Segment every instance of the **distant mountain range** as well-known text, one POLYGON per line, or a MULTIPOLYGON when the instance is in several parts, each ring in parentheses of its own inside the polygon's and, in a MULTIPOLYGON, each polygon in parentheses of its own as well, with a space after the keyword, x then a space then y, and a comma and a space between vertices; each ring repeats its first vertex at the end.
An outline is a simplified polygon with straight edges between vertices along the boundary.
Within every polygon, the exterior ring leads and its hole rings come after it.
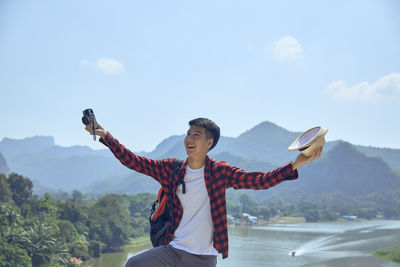
MULTIPOLYGON (((37 136, 19 140, 4 138, 0 143, 0 153, 5 157, 0 157, 0 172, 6 166, 7 172, 16 172, 32 179, 35 185, 35 190, 40 191, 47 189, 70 191, 77 189, 85 192, 96 193, 123 193, 156 192, 160 186, 153 179, 145 177, 123 166, 107 148, 100 150, 94 150, 84 146, 63 147, 55 145, 54 138, 47 136, 37 136)), ((361 198, 368 196, 377 198, 381 197, 391 190, 400 190, 400 149, 381 148, 362 146, 357 146, 339 140, 330 142, 325 145, 323 156, 315 161, 299 169, 300 176, 298 180, 285 182, 267 191, 261 191, 249 190, 251 197, 261 202, 275 201, 281 199, 293 201, 298 201, 333 198, 337 201, 345 201, 348 196, 361 198)), ((219 160, 224 160, 247 171, 264 171, 273 169, 296 158, 297 153, 287 151, 287 147, 301 132, 291 132, 270 122, 266 121, 235 138, 222 136, 217 146, 210 152, 210 156, 219 160)), ((137 152, 143 156, 156 159, 168 157, 186 158, 183 142, 184 135, 168 137, 159 144, 153 152, 137 152)), ((228 196, 233 198, 237 196, 236 190, 229 190, 228 196)))
POLYGON ((80 189, 102 179, 111 179, 116 177, 128 175, 130 171, 122 166, 119 161, 115 159, 108 149, 98 150, 93 150, 88 147, 82 146, 62 147, 54 144, 54 138, 49 136, 36 136, 19 140, 4 138, 0 143, 0 151, 3 155, 11 172, 15 172, 28 177, 34 181, 36 187, 43 186, 52 189, 69 191, 75 189, 80 189))
MULTIPOLYGON (((395 203, 390 201, 394 199, 400 200, 400 173, 392 168, 380 158, 371 157, 367 156, 361 152, 354 146, 346 142, 339 142, 333 148, 318 159, 304 166, 299 169, 299 179, 285 182, 266 191, 252 191, 252 197, 260 203, 274 202, 279 201, 296 203, 303 202, 315 202, 322 204, 334 203, 338 205, 351 205, 355 206, 359 203, 368 203, 369 207, 373 207, 377 205, 383 207, 385 203, 395 203)), ((230 196, 237 197, 237 193, 232 192, 230 196)))

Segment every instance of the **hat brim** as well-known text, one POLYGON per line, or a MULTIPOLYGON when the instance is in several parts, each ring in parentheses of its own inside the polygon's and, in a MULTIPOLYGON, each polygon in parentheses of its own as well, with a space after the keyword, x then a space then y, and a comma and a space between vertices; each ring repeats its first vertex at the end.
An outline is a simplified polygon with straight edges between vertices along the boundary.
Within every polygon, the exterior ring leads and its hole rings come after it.
POLYGON ((301 151, 305 150, 320 139, 320 138, 325 136, 327 134, 328 130, 320 126, 317 126, 306 131, 296 138, 293 142, 288 148, 289 151, 294 151, 298 150, 301 151))

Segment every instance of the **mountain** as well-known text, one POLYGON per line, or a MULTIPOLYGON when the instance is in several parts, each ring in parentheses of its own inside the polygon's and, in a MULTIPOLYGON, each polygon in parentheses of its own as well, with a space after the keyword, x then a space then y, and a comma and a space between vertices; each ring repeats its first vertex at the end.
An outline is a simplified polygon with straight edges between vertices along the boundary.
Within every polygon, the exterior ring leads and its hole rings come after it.
MULTIPOLYGON (((270 122, 266 121, 258 125, 235 138, 221 136, 217 145, 209 154, 213 157, 222 153, 229 153, 244 158, 279 164, 293 160, 294 154, 287 151, 288 146, 302 133, 298 132, 291 132, 270 122)), ((185 135, 175 136, 172 139, 166 139, 153 152, 149 153, 149 156, 156 158, 165 158, 169 157, 186 158, 183 142, 185 135)))
POLYGON ((347 201, 361 200, 376 204, 377 198, 387 195, 389 199, 400 192, 400 175, 395 171, 389 167, 389 165, 380 158, 370 157, 361 152, 354 146, 346 142, 339 142, 336 146, 320 158, 304 166, 299 169, 299 178, 294 181, 287 181, 265 191, 252 192, 252 197, 260 202, 265 202, 283 200, 296 203, 306 201, 317 203, 329 202, 344 203, 347 201))
MULTIPOLYGON (((293 160, 296 156, 298 152, 288 152, 287 148, 302 132, 291 132, 273 123, 267 121, 261 123, 237 137, 227 137, 221 136, 217 146, 208 154, 213 157, 219 154, 226 152, 244 158, 272 163, 276 165, 280 165, 293 160)), ((382 148, 363 146, 357 145, 355 148, 367 155, 373 157, 381 157, 391 168, 400 172, 400 149, 382 148)), ((175 136, 175 139, 171 140, 161 153, 157 149, 148 154, 154 158, 176 157, 181 158, 185 158, 186 156, 183 144, 184 135, 179 136, 175 136)), ((324 149, 324 153, 328 152, 338 144, 344 141, 340 140, 326 142, 324 149)))
POLYGON ((177 149, 179 149, 178 144, 182 144, 182 150, 184 149, 183 144, 183 142, 185 135, 174 135, 165 139, 158 145, 157 146, 154 151, 150 152, 147 156, 151 157, 149 158, 159 159, 169 157, 165 155, 177 149))
MULTIPOLYGON (((356 147, 349 143, 338 140, 333 147, 318 159, 304 166, 299 169, 299 178, 294 181, 287 181, 267 190, 248 190, 244 191, 257 203, 262 204, 278 203, 281 201, 287 203, 298 203, 305 202, 318 203, 324 205, 333 205, 356 206, 362 203, 368 207, 385 207, 400 197, 400 175, 379 157, 370 157, 359 151, 356 147)), ((161 186, 151 178, 132 172, 129 176, 123 179, 113 181, 109 179, 90 187, 93 193, 102 188, 107 188, 106 192, 134 194, 142 192, 156 193, 161 186)), ((226 161, 232 165, 239 167, 247 171, 265 171, 274 169, 279 166, 267 162, 240 157, 227 152, 223 152, 213 156, 214 159, 226 161)), ((243 190, 227 189, 227 200, 237 201, 243 190)))
POLYGON ((383 160, 392 168, 400 172, 400 149, 383 148, 368 146, 363 146, 357 145, 356 148, 367 155, 374 157, 379 157, 383 160))
MULTIPOLYGON (((270 122, 266 121, 258 125, 235 138, 221 136, 217 146, 210 152, 210 156, 214 157, 221 153, 229 153, 244 158, 255 160, 260 160, 266 162, 280 163, 289 161, 293 159, 294 155, 286 151, 290 143, 302 133, 298 132, 291 132, 270 122)), ((172 136, 164 140, 154 150, 147 155, 152 158, 166 158, 171 157, 186 158, 186 154, 183 143, 185 135, 178 136, 172 136)))
MULTIPOLYGON (((19 140, 4 138, 0 143, 0 151, 7 162, 9 170, 30 178, 43 187, 70 191, 75 189, 93 192, 120 192, 133 193, 147 190, 151 192, 157 191, 158 184, 147 178, 123 166, 107 148, 100 150, 94 150, 85 146, 62 147, 54 144, 54 137, 44 136, 36 136, 19 140)), ((291 132, 273 123, 267 121, 259 124, 237 137, 221 137, 217 146, 209 153, 211 157, 228 162, 245 170, 258 170, 263 171, 274 168, 292 160, 297 156, 298 152, 288 152, 287 147, 301 132, 291 132)), ((175 135, 164 139, 152 152, 136 152, 140 155, 155 159, 170 157, 185 159, 186 155, 183 143, 185 135, 175 135)), ((378 157, 391 168, 398 171, 400 149, 374 148, 348 145, 352 148, 347 151, 352 157, 361 154, 360 161, 370 162, 367 156, 378 157), (354 154, 354 150, 360 153, 354 154)), ((303 167, 300 172, 305 172, 320 161, 328 158, 324 165, 334 164, 341 166, 337 158, 327 156, 343 146, 343 142, 339 140, 325 143, 323 156, 319 160, 303 167)), ((311 171, 311 177, 320 170, 315 169, 311 171)), ((358 175, 356 172, 351 175, 358 175)))
POLYGON ((108 149, 96 150, 83 146, 62 147, 54 144, 54 138, 41 136, 36 136, 19 140, 4 138, 0 143, 0 153, 2 153, 7 161, 10 171, 15 172, 28 177, 42 186, 46 188, 60 189, 70 191, 89 185, 96 181, 107 178, 112 179, 116 177, 128 175, 129 170, 122 168, 120 162, 114 158, 108 149))
POLYGON ((8 174, 10 170, 8 166, 7 165, 6 161, 3 155, 0 152, 0 173, 6 174, 6 175, 8 174))
POLYGON ((20 140, 13 139, 9 138, 4 138, 0 143, 0 152, 8 159, 20 154, 24 154, 37 153, 48 148, 54 147, 54 138, 50 136, 33 136, 35 137, 30 137, 20 140))
POLYGON ((213 154, 218 154, 222 152, 226 152, 246 158, 251 159, 255 159, 266 162, 270 162, 278 164, 292 160, 294 156, 292 153, 288 153, 287 148, 300 133, 292 132, 286 130, 270 122, 264 122, 247 131, 236 138, 231 138, 225 142, 217 145, 213 154))
POLYGON ((212 157, 216 159, 216 160, 225 161, 229 163, 229 164, 243 169, 247 171, 265 171, 277 168, 279 166, 278 165, 270 163, 257 160, 252 160, 244 158, 231 154, 227 152, 223 152, 212 157))
MULTIPOLYGON (((271 122, 265 121, 256 126, 237 137, 227 137, 221 136, 217 146, 209 153, 212 157, 225 152, 244 158, 272 163, 278 165, 283 164, 292 160, 296 157, 297 152, 288 152, 287 148, 302 132, 291 132, 271 122)), ((185 135, 174 136, 165 140, 159 145, 162 149, 157 148, 152 152, 147 155, 153 158, 161 158, 172 157, 185 158, 186 154, 184 149, 183 142, 185 135)), ((363 146, 354 146, 359 150, 369 156, 376 157, 380 157, 394 169, 400 172, 400 149, 378 148, 363 146)), ((328 152, 342 141, 337 140, 327 142, 324 147, 324 153, 328 152)))

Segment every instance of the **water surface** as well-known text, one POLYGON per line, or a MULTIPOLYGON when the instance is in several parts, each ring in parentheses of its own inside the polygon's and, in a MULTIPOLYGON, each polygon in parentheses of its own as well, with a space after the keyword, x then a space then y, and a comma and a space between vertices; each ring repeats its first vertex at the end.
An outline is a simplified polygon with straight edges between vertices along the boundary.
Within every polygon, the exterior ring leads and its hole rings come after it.
MULTIPOLYGON (((311 223, 276 225, 271 225, 263 227, 250 227, 242 226, 229 228, 229 257, 223 261, 221 256, 218 257, 218 267, 255 267, 262 266, 281 267, 302 266, 341 267, 345 266, 380 267, 399 267, 399 265, 377 258, 371 254, 373 251, 400 243, 400 221, 357 221, 353 222, 311 223), (294 250, 297 256, 293 257, 291 255, 294 250)), ((94 267, 123 267, 126 259, 147 247, 138 248, 134 251, 131 247, 126 247, 124 252, 105 255, 94 267)))

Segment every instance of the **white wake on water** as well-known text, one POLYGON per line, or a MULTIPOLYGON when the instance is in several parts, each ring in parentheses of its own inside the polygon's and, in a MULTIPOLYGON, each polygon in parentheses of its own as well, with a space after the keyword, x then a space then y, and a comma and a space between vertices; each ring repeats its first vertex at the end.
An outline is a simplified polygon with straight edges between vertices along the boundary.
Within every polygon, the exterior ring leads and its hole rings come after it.
POLYGON ((353 254, 357 252, 351 249, 362 244, 366 242, 376 241, 380 238, 367 238, 360 240, 350 240, 346 241, 349 237, 353 231, 358 231, 356 232, 367 234, 372 232, 376 229, 381 229, 373 225, 373 227, 353 229, 347 231, 343 231, 342 233, 312 240, 301 246, 287 253, 292 256, 300 256, 305 254, 316 253, 351 253, 353 254), (347 251, 338 251, 344 249, 347 251))

